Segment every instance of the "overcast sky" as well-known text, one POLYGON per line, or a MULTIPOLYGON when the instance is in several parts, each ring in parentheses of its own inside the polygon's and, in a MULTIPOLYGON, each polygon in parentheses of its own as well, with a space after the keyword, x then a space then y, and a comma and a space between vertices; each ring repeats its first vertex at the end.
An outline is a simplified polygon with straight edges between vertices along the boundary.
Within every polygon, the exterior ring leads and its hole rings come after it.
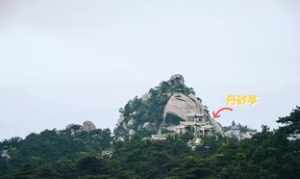
POLYGON ((47 1, 37 0, 0 0, 0 139, 16 136, 24 137, 30 133, 54 128, 61 129, 71 123, 81 123, 86 120, 91 120, 100 128, 113 128, 119 116, 118 109, 135 96, 140 96, 163 80, 168 80, 172 74, 181 73, 185 78, 186 84, 194 88, 197 94, 209 108, 210 112, 225 105, 225 96, 231 94, 242 95, 253 94, 259 97, 258 105, 236 107, 233 112, 224 112, 219 120, 225 126, 233 120, 257 129, 263 124, 276 127, 275 121, 278 117, 287 115, 296 105, 300 105, 300 34, 300 2, 293 0, 251 0, 247 1, 229 0, 211 0, 207 1, 197 0, 159 0, 155 1, 111 0, 107 1, 95 0, 51 0, 47 1))

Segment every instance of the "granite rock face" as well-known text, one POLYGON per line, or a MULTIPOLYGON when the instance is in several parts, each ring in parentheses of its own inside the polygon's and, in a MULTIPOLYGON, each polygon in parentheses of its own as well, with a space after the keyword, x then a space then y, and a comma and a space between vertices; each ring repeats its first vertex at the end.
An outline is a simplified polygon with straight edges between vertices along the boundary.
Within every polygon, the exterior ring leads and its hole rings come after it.
POLYGON ((202 104, 202 99, 198 98, 191 94, 189 95, 185 95, 181 93, 174 93, 169 99, 165 107, 163 116, 164 120, 159 129, 159 132, 151 138, 158 139, 162 139, 166 138, 171 135, 175 135, 189 133, 193 135, 193 139, 192 143, 197 143, 201 142, 201 138, 206 136, 210 136, 214 135, 223 136, 222 126, 209 116, 209 112, 206 106, 202 104))
POLYGON ((204 107, 201 103, 201 99, 199 98, 197 98, 193 95, 191 95, 187 96, 181 93, 176 93, 171 96, 166 105, 164 111, 164 119, 166 118, 167 114, 171 114, 176 115, 182 119, 186 121, 190 118, 190 115, 198 114, 199 115, 204 115, 204 107))

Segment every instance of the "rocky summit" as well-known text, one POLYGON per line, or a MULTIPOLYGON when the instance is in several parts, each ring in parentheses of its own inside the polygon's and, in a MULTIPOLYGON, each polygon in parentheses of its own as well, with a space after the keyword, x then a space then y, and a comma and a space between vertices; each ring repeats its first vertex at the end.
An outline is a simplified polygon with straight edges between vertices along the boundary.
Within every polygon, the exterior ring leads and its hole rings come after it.
POLYGON ((95 124, 91 121, 84 121, 82 125, 76 124, 70 124, 66 126, 66 130, 71 132, 72 135, 76 134, 74 133, 79 133, 84 131, 87 132, 95 131, 97 129, 95 124))
POLYGON ((116 139, 125 140, 126 138, 130 138, 136 135, 157 140, 163 140, 170 136, 187 134, 191 136, 191 141, 198 143, 203 136, 222 136, 224 135, 222 126, 210 116, 207 106, 203 104, 201 99, 195 95, 195 93, 193 89, 186 86, 184 82, 184 76, 177 74, 172 76, 168 81, 163 81, 156 87, 149 90, 150 91, 140 98, 136 97, 128 102, 124 107, 120 109, 120 117, 117 126, 114 131, 116 139))

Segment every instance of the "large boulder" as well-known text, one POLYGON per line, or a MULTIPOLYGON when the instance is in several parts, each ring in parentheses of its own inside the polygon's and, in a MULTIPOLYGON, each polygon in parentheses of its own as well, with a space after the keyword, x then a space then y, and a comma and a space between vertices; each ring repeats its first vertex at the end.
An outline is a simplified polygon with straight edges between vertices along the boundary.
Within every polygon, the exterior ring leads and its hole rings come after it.
POLYGON ((202 99, 198 98, 191 94, 187 95, 180 93, 176 93, 171 96, 166 105, 164 111, 164 119, 159 131, 158 135, 162 135, 162 131, 166 131, 165 134, 168 135, 184 133, 191 131, 195 135, 197 135, 193 137, 201 137, 207 135, 214 135, 218 134, 223 136, 223 132, 222 128, 220 124, 210 117, 209 112, 206 106, 202 104, 202 99))
POLYGON ((184 85, 184 77, 180 74, 175 74, 174 76, 173 74, 168 82, 168 84, 173 85, 184 85))
POLYGON ((164 111, 164 120, 168 114, 172 114, 176 115, 182 119, 186 121, 191 117, 194 115, 204 115, 203 106, 200 99, 195 97, 194 95, 190 95, 188 96, 181 93, 176 93, 172 96, 171 96, 166 105, 164 111))
POLYGON ((90 132, 91 131, 96 130, 96 126, 93 122, 89 121, 84 121, 81 128, 82 131, 90 132))

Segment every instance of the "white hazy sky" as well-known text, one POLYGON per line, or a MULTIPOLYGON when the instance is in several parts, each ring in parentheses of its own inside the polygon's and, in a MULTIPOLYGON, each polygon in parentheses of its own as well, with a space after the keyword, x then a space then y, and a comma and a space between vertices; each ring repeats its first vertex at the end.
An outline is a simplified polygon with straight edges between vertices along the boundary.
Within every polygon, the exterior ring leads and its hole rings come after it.
POLYGON ((184 75, 187 85, 193 87, 198 95, 212 112, 225 104, 225 96, 231 94, 241 95, 253 94, 259 97, 258 105, 237 107, 233 112, 222 113, 220 123, 227 125, 233 120, 257 129, 263 124, 276 127, 275 119, 286 115, 299 104, 300 92, 300 1, 292 0, 218 0, 203 1, 199 0, 159 0, 155 1, 119 0, 49 0, 0 0, 0 139, 16 136, 24 137, 31 132, 39 132, 45 129, 62 128, 71 123, 81 123, 86 120, 91 120, 100 128, 113 128, 118 118, 118 109, 125 105, 127 101, 137 95, 140 96, 163 80, 167 80, 172 74, 179 73, 184 75))

